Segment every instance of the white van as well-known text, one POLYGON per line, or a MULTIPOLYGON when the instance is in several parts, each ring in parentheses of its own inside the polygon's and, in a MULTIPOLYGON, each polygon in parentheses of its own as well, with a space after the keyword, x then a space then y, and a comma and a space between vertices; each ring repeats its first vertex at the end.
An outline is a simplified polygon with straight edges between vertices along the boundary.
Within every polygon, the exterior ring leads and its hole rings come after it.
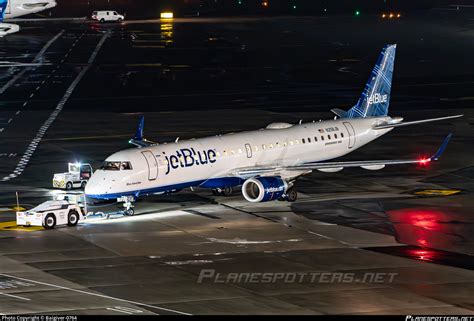
POLYGON ((124 20, 124 16, 119 14, 115 11, 94 11, 92 14, 92 19, 96 21, 98 21, 102 23, 111 21, 116 22, 121 22, 124 20))

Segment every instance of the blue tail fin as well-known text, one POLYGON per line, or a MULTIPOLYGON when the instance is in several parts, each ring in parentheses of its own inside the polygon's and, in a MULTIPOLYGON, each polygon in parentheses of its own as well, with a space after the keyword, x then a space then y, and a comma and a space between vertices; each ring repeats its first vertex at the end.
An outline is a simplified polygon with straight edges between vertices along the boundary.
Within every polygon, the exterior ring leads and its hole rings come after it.
POLYGON ((356 105, 349 110, 343 118, 359 118, 385 116, 388 114, 390 100, 390 96, 396 49, 396 44, 384 46, 379 56, 377 62, 363 91, 356 105))
POLYGON ((0 22, 2 22, 4 18, 4 14, 5 15, 8 3, 8 0, 0 0, 0 22))

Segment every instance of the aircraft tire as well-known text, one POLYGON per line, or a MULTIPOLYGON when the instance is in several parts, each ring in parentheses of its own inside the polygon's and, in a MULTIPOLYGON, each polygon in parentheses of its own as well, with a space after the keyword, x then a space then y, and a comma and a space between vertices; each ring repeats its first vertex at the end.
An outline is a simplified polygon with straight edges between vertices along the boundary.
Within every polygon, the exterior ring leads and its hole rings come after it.
POLYGON ((298 195, 296 189, 292 188, 290 188, 286 193, 286 200, 289 202, 295 202, 297 199, 298 195))
POLYGON ((222 190, 221 195, 226 196, 227 196, 227 197, 232 195, 233 191, 233 188, 229 186, 227 187, 226 187, 223 189, 222 190))

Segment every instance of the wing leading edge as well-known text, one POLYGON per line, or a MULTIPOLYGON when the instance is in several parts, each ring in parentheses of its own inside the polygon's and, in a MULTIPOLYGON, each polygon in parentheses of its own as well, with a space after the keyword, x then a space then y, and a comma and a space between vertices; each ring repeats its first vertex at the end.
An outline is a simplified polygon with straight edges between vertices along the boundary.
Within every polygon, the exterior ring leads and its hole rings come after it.
POLYGON ((452 136, 451 132, 445 139, 437 151, 430 158, 412 159, 388 160, 351 161, 343 162, 328 162, 306 163, 288 166, 271 166, 247 168, 238 169, 233 172, 234 176, 245 177, 260 175, 264 175, 268 173, 273 173, 281 171, 297 171, 297 172, 317 170, 328 171, 337 171, 344 168, 355 167, 362 167, 369 170, 380 169, 387 165, 412 164, 426 164, 432 161, 437 161, 445 150, 452 136))

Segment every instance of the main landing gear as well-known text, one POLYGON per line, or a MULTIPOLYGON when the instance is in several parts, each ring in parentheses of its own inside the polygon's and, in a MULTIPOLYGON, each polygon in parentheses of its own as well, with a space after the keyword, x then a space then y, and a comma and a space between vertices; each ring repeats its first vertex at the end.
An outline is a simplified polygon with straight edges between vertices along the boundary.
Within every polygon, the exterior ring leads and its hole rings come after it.
POLYGON ((289 188, 285 194, 286 201, 291 202, 295 202, 297 200, 298 194, 295 188, 293 187, 289 188))
POLYGON ((229 187, 220 188, 216 188, 212 190, 212 194, 216 196, 231 196, 233 192, 233 188, 229 186, 229 187))
POLYGON ((122 197, 117 199, 117 202, 123 202, 124 212, 125 215, 129 216, 133 216, 135 213, 133 207, 134 209, 134 205, 135 199, 133 196, 124 196, 122 197))
POLYGON ((295 188, 294 187, 290 187, 283 196, 278 199, 280 201, 294 202, 297 200, 298 194, 295 188))

